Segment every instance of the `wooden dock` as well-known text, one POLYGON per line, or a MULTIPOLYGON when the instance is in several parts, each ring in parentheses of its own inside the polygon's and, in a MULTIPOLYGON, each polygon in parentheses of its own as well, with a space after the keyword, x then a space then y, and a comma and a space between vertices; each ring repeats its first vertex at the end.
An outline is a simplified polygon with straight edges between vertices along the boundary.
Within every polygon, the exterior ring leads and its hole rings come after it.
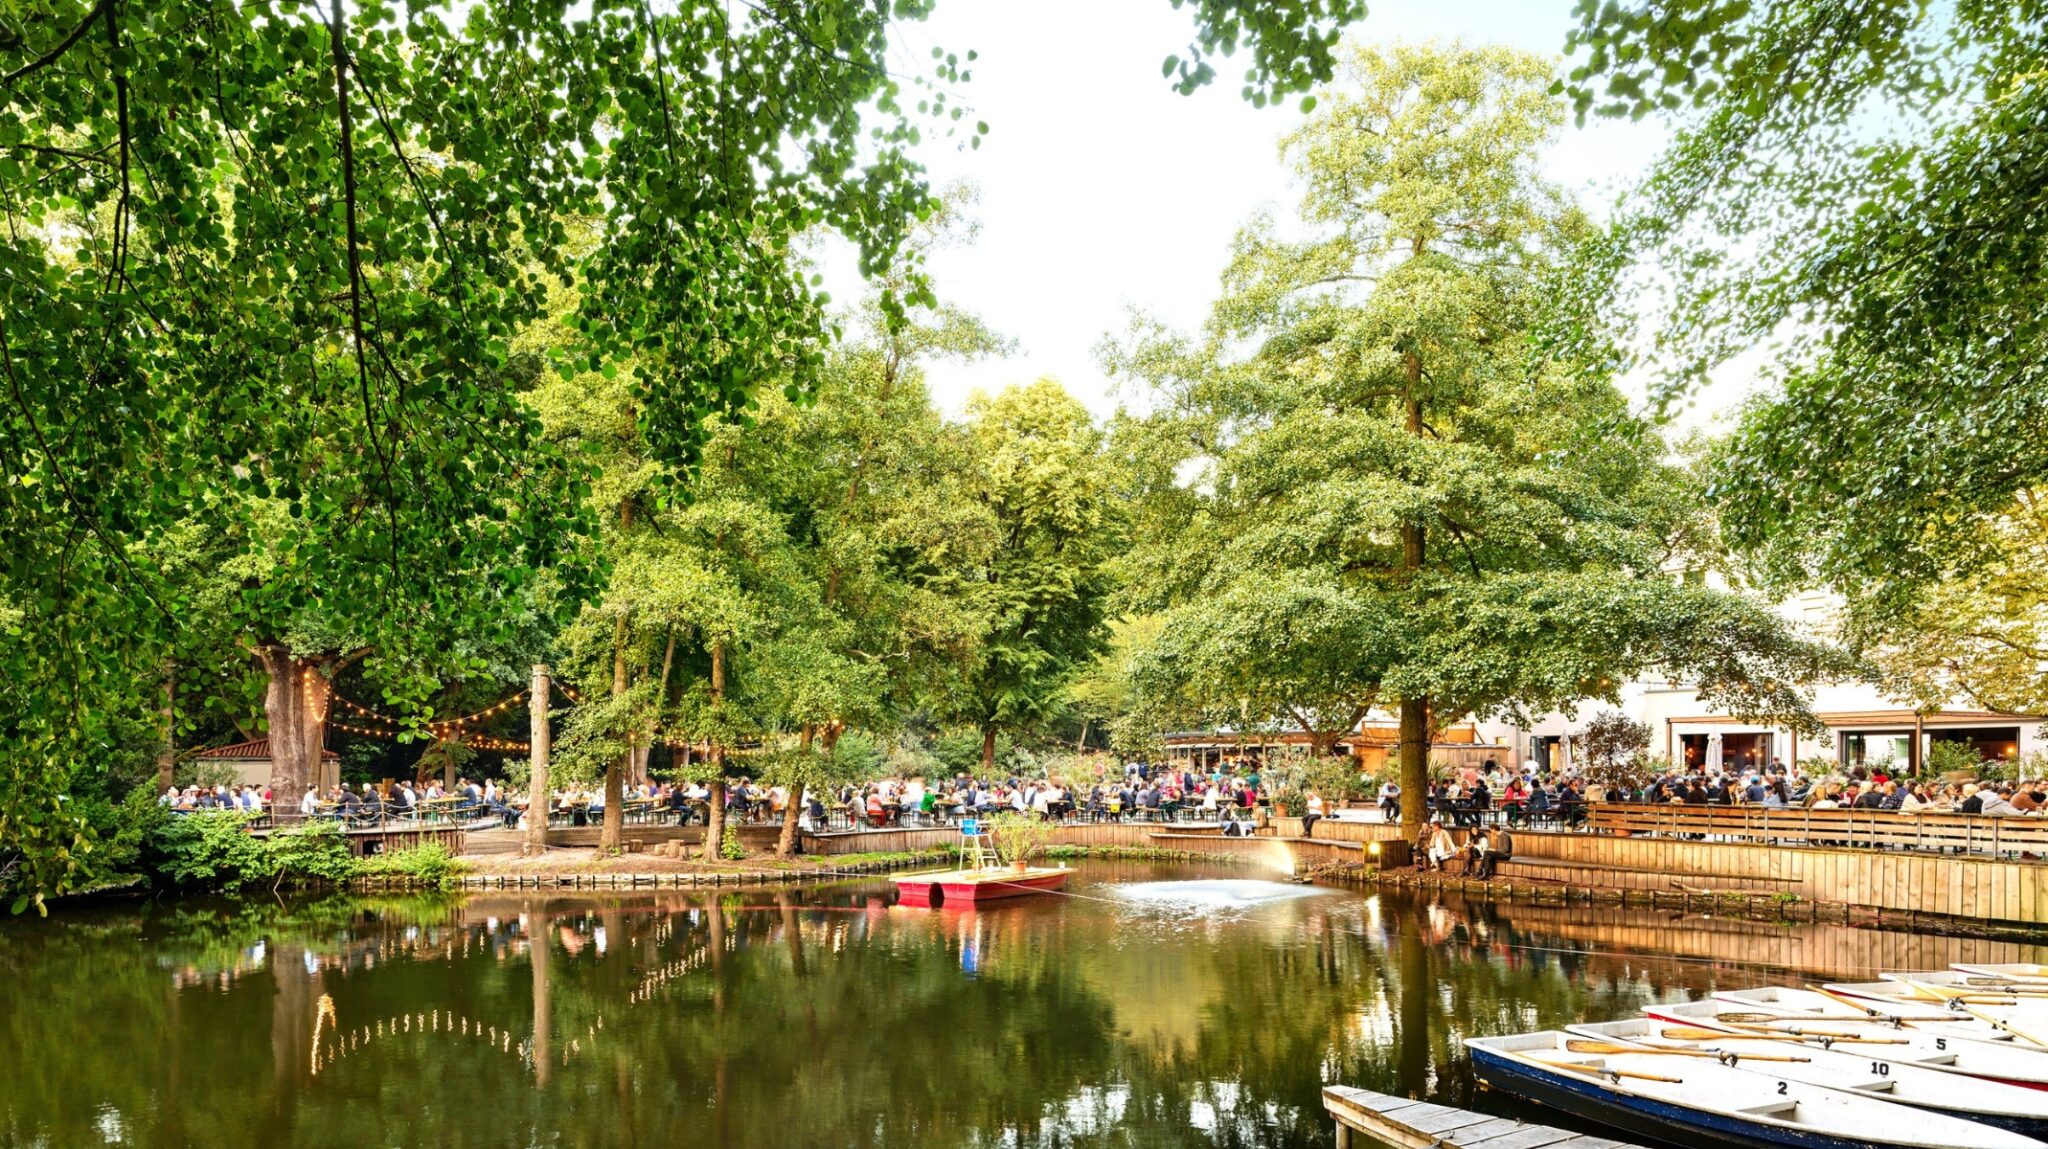
POLYGON ((1384 1144, 1407 1149, 1638 1149, 1630 1144, 1564 1130, 1437 1105, 1346 1086, 1327 1086, 1323 1091, 1324 1105, 1336 1123, 1337 1149, 1363 1149, 1363 1145, 1384 1144))

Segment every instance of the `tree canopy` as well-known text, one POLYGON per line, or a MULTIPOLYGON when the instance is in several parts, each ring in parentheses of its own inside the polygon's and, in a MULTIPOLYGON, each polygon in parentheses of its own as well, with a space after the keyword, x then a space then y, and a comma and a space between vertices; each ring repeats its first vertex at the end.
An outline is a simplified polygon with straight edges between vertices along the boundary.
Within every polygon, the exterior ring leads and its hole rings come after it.
MULTIPOLYGON (((420 702, 454 637, 489 644, 529 634, 537 609, 565 618, 601 586, 590 460, 558 451, 526 398, 539 378, 513 347, 546 310, 552 280, 575 286, 573 319, 545 369, 619 378, 656 487, 678 496, 716 418, 741 416, 762 385, 799 400, 816 388, 833 332, 825 298, 791 244, 824 230, 849 240, 865 274, 894 276, 879 301, 891 323, 932 298, 903 240, 936 205, 914 151, 930 138, 976 144, 989 125, 968 117, 960 95, 975 57, 938 50, 922 75, 900 75, 890 55, 894 25, 926 16, 926 0, 656 5, 640 0, 409 0, 405 3, 26 0, 0 22, 0 510, 12 543, 0 557, 0 623, 18 637, 0 655, 0 874, 30 899, 79 881, 91 834, 64 802, 75 761, 93 761, 126 737, 120 725, 149 710, 199 599, 154 561, 194 530, 250 576, 225 602, 269 667, 272 723, 288 758, 319 742, 325 696, 339 663, 377 651, 399 693, 420 702)), ((1251 96, 1288 92, 1328 71, 1334 28, 1360 15, 1355 4, 1197 5, 1197 55, 1249 48, 1251 96)))
POLYGON ((1983 605, 2008 593, 2017 533, 2033 529, 2029 507, 2048 476, 2037 429, 2048 412, 2048 214, 2048 81, 2040 70, 2048 13, 2043 3, 1779 0, 1769 3, 1704 0, 1649 9, 1582 0, 1573 44, 1584 53, 1568 84, 1580 115, 1676 115, 1680 134, 1589 262, 1589 285, 1566 335, 1592 363, 1647 366, 1664 400, 1678 402, 1711 375, 1756 369, 1763 385, 1716 461, 1712 491, 1731 545, 1776 586, 1822 585, 1843 596, 1845 636, 1892 661, 1917 697, 1969 692, 2035 711, 2048 701, 2031 672, 1988 692, 1983 659, 2004 643, 1985 634, 1983 605), (1958 642, 1977 651, 1963 669, 1929 653, 1958 642), (1629 329, 1648 320, 1650 339, 1629 329))
POLYGON ((1501 48, 1404 47, 1350 52, 1344 78, 1287 146, 1303 188, 1303 239, 1259 219, 1242 233, 1207 331, 1199 342, 1149 329, 1117 356, 1116 366, 1155 385, 1155 414, 1121 427, 1145 502, 1146 544, 1131 557, 1126 590, 1136 605, 1168 611, 1141 675, 1198 711, 1295 722, 1324 750, 1375 707, 1399 710, 1407 820, 1420 820, 1428 730, 1463 716, 1568 709, 1584 698, 1613 698, 1621 680, 1654 666, 1697 681, 1705 698, 1751 714, 1806 715, 1797 685, 1829 674, 1829 653, 1792 633, 1765 605, 1682 578, 1698 507, 1670 494, 1688 487, 1659 438, 1606 379, 1573 374, 1538 352, 1532 340, 1547 286, 1585 228, 1576 210, 1536 174, 1535 154, 1565 117, 1545 61, 1501 48))

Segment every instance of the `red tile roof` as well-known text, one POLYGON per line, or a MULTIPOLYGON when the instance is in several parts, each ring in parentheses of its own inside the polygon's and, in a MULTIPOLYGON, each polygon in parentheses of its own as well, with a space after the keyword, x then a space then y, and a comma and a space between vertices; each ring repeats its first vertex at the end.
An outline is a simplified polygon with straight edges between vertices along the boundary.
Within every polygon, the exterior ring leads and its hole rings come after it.
MULTIPOLYGON (((267 759, 271 757, 268 738, 253 740, 219 747, 202 752, 196 756, 196 760, 253 759, 267 759)), ((339 753, 323 748, 321 756, 323 760, 338 759, 339 753)))

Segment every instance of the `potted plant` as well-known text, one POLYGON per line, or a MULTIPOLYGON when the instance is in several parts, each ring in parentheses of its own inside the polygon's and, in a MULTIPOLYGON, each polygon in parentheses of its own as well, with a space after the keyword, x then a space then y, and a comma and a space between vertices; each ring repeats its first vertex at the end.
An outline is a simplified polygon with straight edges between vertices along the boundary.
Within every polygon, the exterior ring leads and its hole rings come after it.
POLYGON ((1041 854, 1060 829, 1057 824, 1020 813, 1007 812, 996 815, 990 820, 989 832, 998 853, 1015 872, 1022 873, 1027 869, 1031 859, 1041 854))

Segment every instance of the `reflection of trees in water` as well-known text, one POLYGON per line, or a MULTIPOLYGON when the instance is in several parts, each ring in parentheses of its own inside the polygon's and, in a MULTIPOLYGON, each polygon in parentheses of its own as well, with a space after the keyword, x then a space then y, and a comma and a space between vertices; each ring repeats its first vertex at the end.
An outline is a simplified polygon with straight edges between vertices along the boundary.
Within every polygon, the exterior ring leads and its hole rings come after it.
MULTIPOLYGON (((979 913, 894 909, 867 894, 775 891, 715 896, 670 892, 612 898, 330 899, 314 903, 186 903, 170 909, 99 911, 0 929, 0 1142, 100 1142, 110 1113, 134 1144, 197 1144, 223 1128, 261 1128, 275 1144, 844 1145, 992 1145, 1014 1130, 1020 1144, 1300 1145, 1327 1141, 1318 1087, 1329 1079, 1462 1103, 1472 1093, 1459 1038, 1625 1014, 1659 993, 1754 981, 1745 971, 1596 946, 1712 932, 1656 915, 1333 895, 1186 920, 1055 899, 979 913), (357 1041, 312 1077, 314 1026, 326 1042, 357 1041)), ((1745 932, 1716 926, 1737 947, 1745 932)))

